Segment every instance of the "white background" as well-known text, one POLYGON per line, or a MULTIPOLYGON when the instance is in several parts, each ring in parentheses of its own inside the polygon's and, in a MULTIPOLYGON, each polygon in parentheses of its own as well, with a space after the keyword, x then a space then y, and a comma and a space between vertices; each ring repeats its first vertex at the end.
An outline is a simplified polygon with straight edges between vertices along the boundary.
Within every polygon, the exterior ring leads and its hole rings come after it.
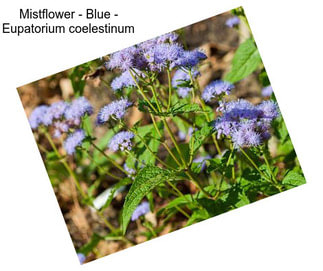
POLYGON ((110 23, 135 24, 137 34, 128 36, 108 35, 26 35, 18 38, 13 35, 0 35, 1 60, 0 65, 0 116, 1 120, 0 143, 1 175, 0 202, 0 270, 160 270, 323 270, 322 255, 323 250, 322 191, 322 171, 323 167, 322 126, 322 62, 322 6, 319 1, 258 1, 215 1, 176 1, 172 0, 148 1, 53 1, 30 1, 3 0, 0 5, 0 22, 10 21, 17 24, 19 8, 81 9, 90 8, 107 9, 120 15, 110 23), (215 15, 241 5, 244 7, 283 114, 308 183, 297 188, 214 218, 146 243, 80 266, 58 205, 17 93, 16 87, 41 78, 122 48, 215 15))

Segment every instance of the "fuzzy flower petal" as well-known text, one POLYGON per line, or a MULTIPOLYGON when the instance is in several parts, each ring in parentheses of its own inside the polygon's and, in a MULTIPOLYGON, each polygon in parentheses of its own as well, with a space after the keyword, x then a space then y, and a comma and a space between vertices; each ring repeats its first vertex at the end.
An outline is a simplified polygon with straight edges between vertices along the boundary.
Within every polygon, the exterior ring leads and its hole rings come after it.
POLYGON ((130 151, 132 148, 132 144, 131 140, 134 138, 134 134, 132 132, 126 131, 122 131, 113 136, 110 141, 108 146, 112 151, 116 151, 120 150, 122 151, 126 150, 130 151))
POLYGON ((92 106, 86 98, 82 96, 74 100, 66 109, 64 113, 64 115, 66 119, 67 120, 75 122, 76 124, 80 123, 80 119, 87 114, 90 115, 93 113, 93 108, 92 106))
POLYGON ((220 80, 217 80, 210 83, 210 84, 206 86, 202 94, 202 98, 205 102, 209 102, 212 99, 217 97, 221 97, 223 95, 228 95, 234 87, 231 83, 220 80))
POLYGON ((29 122, 32 129, 35 129, 39 127, 39 125, 44 124, 44 120, 43 122, 44 116, 45 116, 49 106, 43 105, 40 106, 36 107, 32 112, 29 118, 29 122))
POLYGON ((110 118, 120 119, 124 117, 127 108, 128 108, 133 104, 124 98, 121 99, 116 101, 114 101, 107 105, 102 108, 101 109, 98 114, 97 119, 97 123, 99 124, 103 124, 110 120, 110 118))
POLYGON ((141 216, 146 214, 151 211, 150 210, 149 203, 147 202, 141 202, 143 203, 139 204, 133 213, 131 219, 131 221, 135 221, 136 220, 141 216))
POLYGON ((66 150, 67 154, 71 155, 75 153, 75 150, 77 146, 81 146, 82 143, 85 138, 85 132, 81 129, 79 129, 77 130, 68 136, 64 143, 64 149, 66 150))
POLYGON ((115 78, 114 79, 111 83, 111 88, 115 91, 119 90, 123 88, 129 87, 133 87, 137 85, 136 84, 131 75, 129 71, 125 71, 119 76, 115 78))
POLYGON ((266 86, 268 87, 264 87, 262 90, 262 96, 265 97, 270 97, 272 95, 273 91, 272 87, 270 86, 266 86))
POLYGON ((49 106, 47 111, 43 119, 45 125, 51 125, 55 119, 59 119, 63 116, 65 111, 68 106, 69 105, 65 102, 63 101, 59 101, 54 103, 49 106))

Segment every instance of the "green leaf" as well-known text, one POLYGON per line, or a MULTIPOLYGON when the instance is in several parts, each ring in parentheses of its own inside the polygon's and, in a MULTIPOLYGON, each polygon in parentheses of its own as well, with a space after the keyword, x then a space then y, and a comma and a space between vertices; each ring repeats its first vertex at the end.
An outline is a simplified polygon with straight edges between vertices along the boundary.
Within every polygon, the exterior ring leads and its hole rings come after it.
POLYGON ((186 224, 186 226, 189 226, 197 222, 199 222, 208 219, 210 216, 206 209, 199 209, 195 211, 194 211, 191 216, 188 220, 186 224))
POLYGON ((78 252, 83 254, 86 255, 89 253, 96 247, 100 240, 102 240, 101 236, 97 235, 99 234, 94 233, 91 238, 90 241, 79 249, 78 252))
POLYGON ((250 74, 255 71, 261 62, 261 58, 257 48, 253 40, 248 38, 246 41, 241 44, 235 53, 232 63, 232 67, 230 72, 223 78, 229 82, 234 83, 244 78, 250 74))
MULTIPOLYGON (((190 159, 189 150, 190 152, 189 145, 190 144, 185 143, 183 144, 179 144, 178 146, 181 154, 184 159, 185 162, 188 163, 190 159)), ((166 164, 174 168, 178 168, 179 167, 178 165, 171 155, 168 155, 167 159, 166 157, 166 164)), ((178 161, 181 162, 181 157, 176 148, 175 147, 171 149, 171 151, 178 161)))
MULTIPOLYGON (((140 137, 136 136, 135 140, 137 144, 136 149, 137 158, 141 161, 143 161, 147 164, 154 164, 156 159, 154 155, 149 151, 151 150, 154 154, 155 152, 157 156, 158 149, 160 145, 160 139, 161 139, 153 124, 149 124, 151 125, 147 125, 139 127, 138 126, 137 132, 140 137), (143 142, 142 143, 143 139, 148 146, 149 146, 150 150, 147 148, 143 142)), ((163 123, 158 121, 157 126, 161 134, 163 134, 163 123)))
POLYGON ((303 175, 294 170, 292 170, 287 173, 282 181, 283 184, 290 188, 298 186, 306 183, 306 181, 303 175))
POLYGON ((175 173, 172 171, 160 168, 152 165, 148 165, 139 171, 125 199, 122 214, 122 230, 124 235, 128 225, 132 214, 142 199, 153 189, 158 185, 167 181, 175 177, 175 173))
POLYGON ((204 125, 202 128, 195 131, 194 132, 190 140, 189 144, 191 148, 191 150, 190 150, 193 155, 195 154, 204 142, 205 139, 211 135, 213 131, 213 127, 211 127, 208 123, 204 123, 204 125))

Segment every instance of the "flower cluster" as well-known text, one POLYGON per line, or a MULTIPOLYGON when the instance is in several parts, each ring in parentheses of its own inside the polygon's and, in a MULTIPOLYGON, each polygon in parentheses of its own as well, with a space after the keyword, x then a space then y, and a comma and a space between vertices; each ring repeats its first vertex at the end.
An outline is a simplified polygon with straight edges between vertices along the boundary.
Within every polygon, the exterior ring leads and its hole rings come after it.
POLYGON ((219 98, 219 99, 224 95, 228 95, 234 87, 231 83, 220 80, 217 80, 210 83, 210 84, 206 86, 202 94, 202 99, 206 102, 212 101, 210 100, 214 98, 219 98))
POLYGON ((54 103, 49 106, 43 105, 36 107, 31 114, 29 118, 29 121, 32 129, 37 129, 41 124, 47 127, 52 126, 54 129, 53 136, 57 138, 61 136, 64 133, 68 133, 72 129, 78 129, 70 134, 64 143, 64 148, 68 154, 74 154, 76 146, 80 146, 85 136, 84 130, 79 129, 81 122, 82 117, 86 115, 91 115, 93 112, 93 107, 85 97, 80 97, 69 103, 63 101, 59 101, 54 103))
POLYGON ((114 101, 107 105, 102 108, 99 112, 97 116, 97 123, 99 124, 103 124, 107 122, 111 119, 119 120, 119 119, 123 118, 126 112, 126 109, 130 107, 133 104, 124 98, 122 98, 122 99, 114 101))
POLYGON ((279 115, 278 105, 272 101, 265 101, 256 106, 245 100, 239 100, 222 104, 219 109, 223 116, 218 117, 214 123, 214 127, 217 132, 219 137, 223 134, 226 136, 230 136, 236 148, 245 147, 257 146, 263 143, 263 141, 269 139, 270 135, 270 125, 273 119, 277 118, 279 115))
POLYGON ((132 148, 132 141, 130 141, 134 138, 134 134, 132 132, 126 131, 121 131, 113 136, 110 141, 108 146, 112 151, 116 151, 120 150, 122 151, 126 150, 130 151, 132 148))
POLYGON ((133 213, 131 217, 131 221, 135 221, 136 220, 141 216, 147 214, 149 211, 150 213, 150 207, 148 202, 141 202, 143 203, 139 204, 133 213))
POLYGON ((64 142, 64 147, 67 153, 67 154, 71 155, 75 153, 75 150, 77 146, 81 146, 82 143, 85 138, 85 132, 81 129, 77 129, 77 130, 70 134, 64 142))
MULTIPOLYGON (((180 44, 176 42, 178 35, 175 33, 169 33, 159 37, 143 42, 137 45, 122 50, 115 53, 111 54, 110 59, 106 64, 107 69, 113 69, 118 68, 125 72, 131 70, 160 72, 167 68, 182 67, 191 68, 197 65, 199 61, 206 58, 205 54, 199 50, 189 51, 184 50, 180 44)), ((117 79, 113 84, 113 89, 119 89, 125 86, 131 86, 134 82, 130 79, 128 74, 123 74, 121 78, 117 79)))

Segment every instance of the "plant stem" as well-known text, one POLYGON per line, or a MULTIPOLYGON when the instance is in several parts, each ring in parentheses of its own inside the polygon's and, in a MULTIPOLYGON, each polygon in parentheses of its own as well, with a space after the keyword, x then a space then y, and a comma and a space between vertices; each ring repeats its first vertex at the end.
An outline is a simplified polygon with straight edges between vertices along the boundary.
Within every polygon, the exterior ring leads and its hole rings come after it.
POLYGON ((128 174, 126 170, 121 167, 121 166, 108 156, 107 155, 104 151, 100 149, 97 145, 92 142, 91 141, 91 145, 101 153, 108 160, 116 167, 121 171, 127 175, 128 174))
POLYGON ((170 73, 169 69, 167 67, 168 86, 170 88, 168 88, 169 90, 168 95, 168 99, 167 112, 169 111, 171 104, 172 91, 172 87, 170 73))
POLYGON ((72 178, 78 190, 82 197, 82 198, 86 199, 87 197, 83 190, 82 189, 78 180, 75 174, 71 168, 65 160, 66 159, 62 159, 62 157, 59 153, 50 135, 47 131, 44 131, 44 133, 52 148, 57 156, 72 178))

